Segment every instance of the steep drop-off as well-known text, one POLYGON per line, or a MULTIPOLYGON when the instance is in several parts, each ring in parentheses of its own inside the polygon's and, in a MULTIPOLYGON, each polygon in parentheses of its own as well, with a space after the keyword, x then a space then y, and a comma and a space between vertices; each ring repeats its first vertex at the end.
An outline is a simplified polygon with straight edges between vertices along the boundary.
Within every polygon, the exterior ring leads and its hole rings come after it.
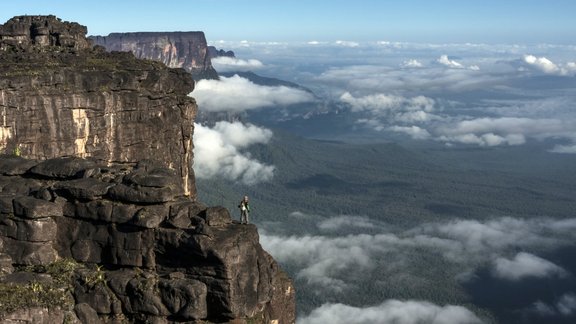
POLYGON ((112 33, 107 36, 91 36, 90 39, 97 45, 103 46, 109 51, 128 51, 133 53, 137 58, 154 60, 163 63, 169 67, 176 68, 183 68, 191 74, 195 80, 204 79, 217 79, 218 76, 211 63, 211 52, 208 47, 204 33, 199 31, 193 32, 145 32, 123 33, 112 33))
POLYGON ((108 53, 92 46, 85 37, 86 27, 50 16, 19 16, 0 26, 0 149, 4 153, 0 158, 0 320, 4 323, 223 323, 292 323, 295 319, 295 303, 292 282, 260 245, 256 226, 241 225, 231 219, 228 210, 221 207, 208 207, 197 201, 192 168, 192 145, 193 123, 197 109, 195 101, 187 95, 193 88, 193 80, 185 70, 169 68, 158 62, 137 59, 130 53, 108 53))

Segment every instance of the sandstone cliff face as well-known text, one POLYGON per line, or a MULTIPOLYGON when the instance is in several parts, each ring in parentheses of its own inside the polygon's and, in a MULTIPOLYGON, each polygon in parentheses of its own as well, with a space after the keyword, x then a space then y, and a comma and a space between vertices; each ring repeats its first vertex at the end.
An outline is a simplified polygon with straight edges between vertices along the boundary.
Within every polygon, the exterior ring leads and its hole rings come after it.
POLYGON ((203 32, 138 32, 134 33, 112 33, 107 36, 92 36, 91 39, 95 45, 100 45, 104 47, 109 51, 128 51, 133 53, 137 58, 148 59, 161 62, 169 67, 178 68, 183 68, 191 74, 195 80, 204 79, 218 79, 217 73, 212 66, 210 59, 210 52, 208 48, 205 36, 203 32))
POLYGON ((193 88, 193 81, 184 69, 171 69, 158 62, 137 60, 131 53, 109 53, 93 48, 85 37, 86 27, 73 23, 63 22, 52 16, 23 16, 14 18, 0 26, 0 145, 5 154, 0 159, 0 322, 5 323, 245 323, 292 323, 295 319, 294 289, 290 280, 260 245, 256 227, 233 222, 226 208, 206 206, 196 200, 192 163, 192 137, 196 103, 187 95, 193 88))
POLYGON ((192 140, 193 122, 197 109, 195 101, 187 96, 193 89, 194 84, 188 73, 181 69, 169 69, 157 62, 138 60, 128 53, 108 53, 102 50, 93 50, 85 36, 86 28, 77 24, 63 23, 55 17, 22 16, 13 18, 0 28, 0 151, 11 152, 17 151, 24 157, 35 159, 44 159, 62 156, 92 157, 108 162, 132 164, 152 156, 161 157, 166 165, 177 170, 185 189, 186 195, 196 196, 192 166, 193 154, 192 140))

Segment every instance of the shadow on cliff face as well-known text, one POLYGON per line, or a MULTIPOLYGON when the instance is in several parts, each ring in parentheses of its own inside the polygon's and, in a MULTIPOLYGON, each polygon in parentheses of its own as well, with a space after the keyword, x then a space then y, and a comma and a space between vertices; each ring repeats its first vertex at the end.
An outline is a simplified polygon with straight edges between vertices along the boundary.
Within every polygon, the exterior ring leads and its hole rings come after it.
POLYGON ((479 270, 473 280, 465 283, 464 287, 471 298, 471 302, 492 312, 499 323, 542 324, 572 324, 576 322, 576 276, 576 245, 556 250, 543 256, 547 260, 559 265, 569 273, 567 276, 550 278, 526 278, 514 281, 496 278, 491 273, 489 269, 479 270))

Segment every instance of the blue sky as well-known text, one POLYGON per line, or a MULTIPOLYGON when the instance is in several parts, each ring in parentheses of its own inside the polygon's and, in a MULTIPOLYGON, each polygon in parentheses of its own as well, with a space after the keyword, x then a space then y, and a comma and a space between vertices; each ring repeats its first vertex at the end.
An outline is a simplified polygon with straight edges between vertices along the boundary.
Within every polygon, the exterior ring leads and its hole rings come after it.
POLYGON ((536 43, 573 44, 576 39, 576 20, 572 17, 576 11, 576 1, 570 0, 537 1, 533 0, 474 0, 470 1, 454 0, 408 0, 404 1, 374 0, 295 0, 291 1, 237 0, 155 1, 144 0, 54 1, 27 0, 3 2, 0 17, 2 23, 16 15, 53 14, 65 20, 78 22, 89 27, 89 35, 106 35, 111 32, 150 31, 187 31, 200 30, 206 33, 208 41, 226 40, 275 41, 333 41, 337 40, 421 42, 444 43, 448 42, 465 43, 536 43))

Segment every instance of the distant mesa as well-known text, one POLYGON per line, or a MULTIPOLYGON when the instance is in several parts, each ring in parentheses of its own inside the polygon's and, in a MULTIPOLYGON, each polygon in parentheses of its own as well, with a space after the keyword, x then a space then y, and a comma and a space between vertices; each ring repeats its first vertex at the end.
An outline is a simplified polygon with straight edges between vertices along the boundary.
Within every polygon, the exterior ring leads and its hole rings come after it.
POLYGON ((104 47, 109 51, 130 51, 138 58, 159 61, 172 68, 183 68, 191 74, 195 80, 206 79, 218 79, 218 75, 211 63, 211 58, 218 56, 233 56, 234 52, 227 52, 208 47, 204 33, 200 31, 192 31, 188 32, 144 32, 122 33, 112 33, 107 36, 93 36, 89 37, 95 45, 99 45, 104 47))
POLYGON ((210 58, 223 57, 229 57, 233 58, 235 57, 235 53, 234 52, 230 50, 226 51, 221 49, 218 49, 214 46, 208 46, 208 50, 210 58))

